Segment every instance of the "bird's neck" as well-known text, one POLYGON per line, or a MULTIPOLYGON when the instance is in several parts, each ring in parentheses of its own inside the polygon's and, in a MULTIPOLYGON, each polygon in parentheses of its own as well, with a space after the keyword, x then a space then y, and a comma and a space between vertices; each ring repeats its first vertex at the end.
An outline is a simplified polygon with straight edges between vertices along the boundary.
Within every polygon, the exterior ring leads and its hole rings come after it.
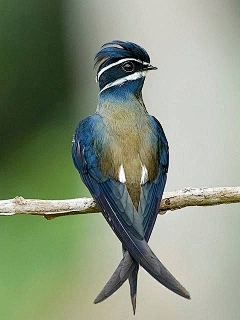
POLYGON ((115 94, 111 91, 107 92, 108 90, 99 95, 99 98, 96 112, 101 115, 103 116, 109 114, 122 113, 137 114, 142 115, 146 115, 147 111, 142 98, 142 95, 141 90, 138 95, 133 94, 128 92, 127 94, 115 94))

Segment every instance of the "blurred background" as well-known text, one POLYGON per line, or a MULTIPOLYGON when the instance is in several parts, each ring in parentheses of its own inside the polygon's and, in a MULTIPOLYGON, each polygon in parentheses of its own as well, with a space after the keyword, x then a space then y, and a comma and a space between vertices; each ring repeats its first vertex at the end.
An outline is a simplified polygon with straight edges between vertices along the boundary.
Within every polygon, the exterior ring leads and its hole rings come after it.
MULTIPOLYGON (((133 41, 146 48, 151 57, 152 64, 158 66, 158 71, 150 74, 146 80, 143 94, 148 111, 161 121, 170 145, 170 166, 166 191, 186 187, 239 186, 240 132, 239 128, 240 80, 240 4, 238 0, 147 1, 99 1, 95 0, 83 1, 9 0, 1 1, 0 40, 0 199, 8 199, 20 195, 27 198, 60 199, 89 196, 73 166, 70 153, 72 136, 79 120, 95 111, 98 89, 94 79, 93 60, 95 54, 103 43, 116 39, 133 41)), ((0 319, 17 320, 133 319, 128 284, 124 285, 113 297, 98 305, 93 305, 93 301, 121 259, 121 248, 120 244, 100 214, 70 216, 47 221, 40 217, 17 216, 0 218, 0 319)), ((167 214, 158 218, 150 243, 157 256, 191 293, 192 301, 187 301, 165 289, 142 270, 139 277, 138 301, 136 319, 213 319, 240 319, 240 272, 239 204, 208 208, 189 208, 167 214)))

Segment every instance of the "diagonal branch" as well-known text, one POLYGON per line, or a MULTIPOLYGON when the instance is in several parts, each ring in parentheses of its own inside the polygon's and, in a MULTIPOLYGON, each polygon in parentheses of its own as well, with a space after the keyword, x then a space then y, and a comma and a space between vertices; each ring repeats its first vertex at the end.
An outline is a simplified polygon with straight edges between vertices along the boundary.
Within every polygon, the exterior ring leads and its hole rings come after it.
MULTIPOLYGON (((100 212, 95 202, 92 198, 85 198, 61 200, 48 200, 26 199, 22 197, 15 197, 14 199, 4 200, 0 200, 0 216, 11 216, 19 214, 44 216, 47 219, 52 219, 56 217, 70 215, 93 213, 100 212)), ((223 204, 238 203, 240 202, 240 187, 220 187, 218 188, 185 188, 181 190, 170 192, 165 192, 161 203, 159 213, 163 214, 170 210, 172 211, 186 207, 195 206, 210 206, 223 204)))

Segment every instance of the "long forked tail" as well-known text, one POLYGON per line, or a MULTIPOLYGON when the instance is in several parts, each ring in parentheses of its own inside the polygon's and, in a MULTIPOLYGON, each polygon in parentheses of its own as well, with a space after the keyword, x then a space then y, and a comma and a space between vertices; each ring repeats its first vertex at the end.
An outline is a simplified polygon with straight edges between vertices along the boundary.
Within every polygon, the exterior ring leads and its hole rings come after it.
MULTIPOLYGON (((109 281, 105 287, 110 283, 111 288, 119 288, 123 283, 130 275, 133 272, 134 266, 135 261, 141 265, 150 275, 163 285, 172 291, 181 296, 187 299, 190 299, 190 294, 173 276, 165 267, 159 260, 149 247, 145 239, 140 239, 127 229, 119 218, 115 213, 113 209, 109 203, 105 198, 101 197, 97 201, 99 205, 103 210, 102 212, 108 212, 108 216, 106 215, 106 219, 112 228, 113 226, 115 233, 126 249, 126 254, 120 264, 123 263, 120 267, 120 274, 118 268, 115 270, 114 274, 109 281), (107 217, 110 216, 111 220, 111 225, 107 217), (111 283, 112 278, 114 283, 111 283), (127 258, 126 262, 123 261, 127 258), (129 269, 133 268, 132 270, 129 269)), ((104 297, 106 298, 111 295, 108 293, 113 289, 105 291, 104 297)), ((102 301, 103 299, 96 298, 95 303, 102 301)), ((113 290, 114 293, 117 290, 113 290)))
MULTIPOLYGON (((93 303, 99 303, 105 300, 121 287, 125 281, 129 278, 130 286, 130 290, 134 312, 136 309, 136 298, 137 280, 138 264, 131 256, 128 251, 125 251, 124 256, 119 265, 116 269, 112 276, 102 290, 93 303)), ((166 287, 177 294, 187 299, 190 299, 190 294, 172 275, 165 267, 157 258, 152 252, 150 248, 147 246, 150 251, 146 256, 144 253, 144 261, 146 257, 152 267, 150 268, 145 268, 155 279, 161 283, 166 287)))
MULTIPOLYGON (((94 301, 95 304, 103 301, 109 297, 120 288, 127 279, 129 279, 130 287, 130 291, 134 315, 136 310, 136 304, 137 282, 137 278, 139 266, 137 262, 132 258, 128 251, 124 251, 124 256, 120 263, 111 277, 97 297, 94 301)), ((160 270, 161 276, 159 277, 154 276, 154 278, 160 282, 169 289, 179 295, 187 299, 190 299, 190 294, 171 274, 162 264, 157 258, 158 263, 156 264, 160 264, 160 270)), ((152 275, 152 273, 148 272, 152 275)), ((154 257, 151 258, 154 259, 154 257)))

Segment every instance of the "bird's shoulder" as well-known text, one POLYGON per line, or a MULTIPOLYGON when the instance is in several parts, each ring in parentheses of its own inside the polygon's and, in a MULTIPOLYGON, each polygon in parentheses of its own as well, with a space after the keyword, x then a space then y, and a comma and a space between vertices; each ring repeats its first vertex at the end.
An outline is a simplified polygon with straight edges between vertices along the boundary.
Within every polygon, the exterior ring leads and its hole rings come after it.
POLYGON ((91 138, 94 138, 98 131, 101 130, 104 125, 101 116, 97 114, 95 114, 85 118, 79 122, 76 128, 74 137, 73 142, 73 143, 76 141, 87 141, 91 138))
POLYGON ((97 114, 95 114, 85 118, 79 122, 76 128, 72 143, 72 157, 75 165, 77 169, 80 173, 85 173, 90 170, 93 174, 98 174, 100 178, 101 175, 98 169, 98 155, 102 148, 102 143, 103 129, 104 125, 101 116, 97 114))

